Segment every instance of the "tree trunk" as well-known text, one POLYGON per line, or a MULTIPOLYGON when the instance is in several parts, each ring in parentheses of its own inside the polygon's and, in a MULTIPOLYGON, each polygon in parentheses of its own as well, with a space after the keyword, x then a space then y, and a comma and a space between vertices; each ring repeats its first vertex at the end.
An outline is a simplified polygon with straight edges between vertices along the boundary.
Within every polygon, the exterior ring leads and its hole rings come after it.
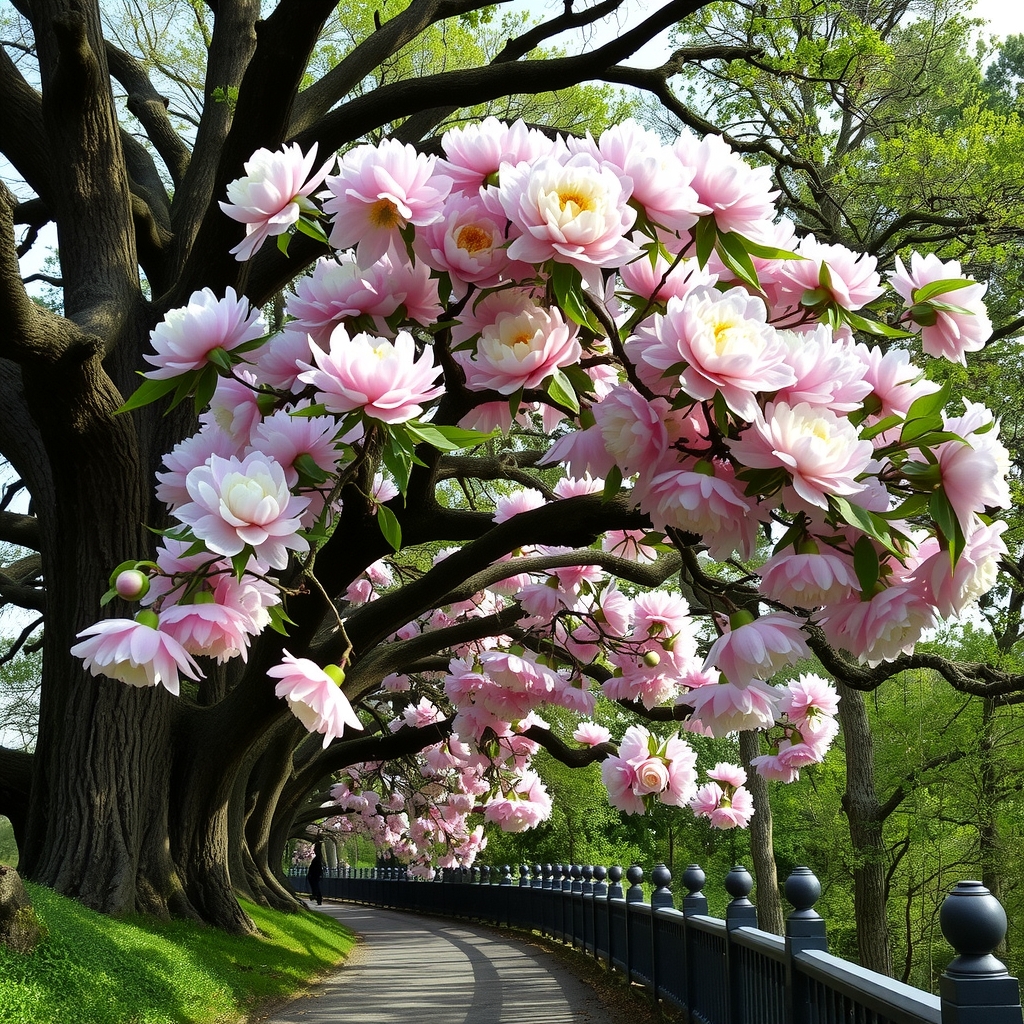
POLYGON ((739 744, 742 763, 747 772, 746 788, 750 791, 756 810, 749 827, 749 833, 753 873, 756 881, 755 898, 759 928, 781 936, 784 931, 784 917, 778 881, 777 867, 774 856, 772 811, 767 781, 751 767, 750 760, 760 754, 760 738, 757 733, 747 731, 739 733, 739 744))
POLYGON ((893 973, 889 925, 887 911, 886 861, 881 808, 875 788, 873 742, 863 694, 836 680, 840 695, 839 714, 846 755, 846 790, 842 803, 848 819, 854 856, 854 904, 859 956, 862 966, 890 977, 893 973))

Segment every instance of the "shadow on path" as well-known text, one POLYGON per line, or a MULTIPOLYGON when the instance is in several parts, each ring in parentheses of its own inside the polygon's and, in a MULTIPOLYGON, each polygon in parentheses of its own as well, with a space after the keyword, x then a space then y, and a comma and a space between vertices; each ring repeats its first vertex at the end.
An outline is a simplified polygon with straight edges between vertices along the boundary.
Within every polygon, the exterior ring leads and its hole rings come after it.
POLYGON ((503 938, 485 928, 349 904, 327 903, 320 909, 360 935, 361 940, 339 972, 269 1017, 264 1024, 617 1024, 593 989, 562 968, 556 959, 515 940, 503 938))

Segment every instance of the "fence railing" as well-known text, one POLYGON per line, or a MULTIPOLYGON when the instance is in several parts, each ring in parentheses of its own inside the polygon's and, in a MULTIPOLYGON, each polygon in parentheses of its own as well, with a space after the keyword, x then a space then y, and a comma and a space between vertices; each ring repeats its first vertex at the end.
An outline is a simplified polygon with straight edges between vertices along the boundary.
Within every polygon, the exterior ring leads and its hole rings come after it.
MULTIPOLYGON (((938 997, 860 967, 828 953, 825 922, 814 908, 822 888, 810 869, 797 867, 785 883, 785 896, 792 906, 782 937, 759 930, 750 896, 754 881, 744 867, 733 867, 724 881, 730 900, 724 920, 709 916, 702 868, 691 864, 680 878, 686 890, 676 910, 669 870, 662 864, 653 869, 651 903, 644 903, 642 868, 523 865, 514 879, 511 868, 446 869, 433 881, 409 878, 401 868, 328 870, 321 884, 325 897, 536 931, 574 946, 652 990, 654 996, 687 1011, 689 1021, 706 1024, 1022 1024, 1019 984, 993 954, 1006 932, 1006 915, 998 902, 979 881, 960 882, 941 905, 940 929, 957 954, 941 978, 938 997)), ((303 889, 304 870, 292 872, 297 888, 303 889)))

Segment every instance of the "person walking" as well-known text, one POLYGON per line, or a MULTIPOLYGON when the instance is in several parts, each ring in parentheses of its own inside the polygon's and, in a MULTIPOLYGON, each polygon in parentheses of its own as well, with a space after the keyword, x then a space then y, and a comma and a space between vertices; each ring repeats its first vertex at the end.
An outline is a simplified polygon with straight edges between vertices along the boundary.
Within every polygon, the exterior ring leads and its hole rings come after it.
POLYGON ((323 861, 319 842, 314 848, 314 854, 307 871, 307 881, 311 895, 315 899, 318 906, 322 906, 323 902, 321 883, 323 872, 323 861))

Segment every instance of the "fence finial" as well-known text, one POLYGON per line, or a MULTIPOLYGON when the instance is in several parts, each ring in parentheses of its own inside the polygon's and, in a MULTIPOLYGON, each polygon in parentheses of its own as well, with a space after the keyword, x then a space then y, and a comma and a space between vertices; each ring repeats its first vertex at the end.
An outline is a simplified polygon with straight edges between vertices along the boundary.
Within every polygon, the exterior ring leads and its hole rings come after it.
POLYGON ((939 921, 942 933, 958 954, 939 979, 943 1021, 958 1022, 983 1021, 987 1024, 1019 1024, 1022 1013, 1018 980, 1008 974, 1005 965, 992 954, 1005 935, 1007 924, 1006 914, 999 902, 980 881, 961 881, 946 898, 940 910, 939 921))
POLYGON ((644 875, 642 867, 636 863, 627 868, 626 877, 630 885, 629 889, 626 892, 626 901, 630 903, 643 901, 643 890, 641 885, 644 875))
POLYGON ((756 909, 748 897, 753 888, 753 879, 748 870, 742 865, 736 865, 728 873, 724 882, 725 889, 733 898, 726 908, 726 918, 727 928, 731 930, 741 927, 757 927, 756 909))
POLYGON ((694 863, 687 866, 683 873, 681 880, 688 892, 683 899, 683 911, 685 915, 708 915, 708 901, 702 890, 706 880, 706 875, 700 865, 694 863))
POLYGON ((654 867, 651 877, 652 882, 655 887, 651 897, 651 907, 656 908, 673 908, 673 897, 670 887, 670 883, 672 879, 671 870, 663 863, 659 863, 654 867))
POLYGON ((785 897, 795 909, 787 917, 785 929, 787 948, 791 954, 808 949, 827 950, 826 926, 824 921, 814 908, 815 903, 821 894, 821 884, 810 869, 804 866, 797 866, 791 873, 784 884, 785 897))

